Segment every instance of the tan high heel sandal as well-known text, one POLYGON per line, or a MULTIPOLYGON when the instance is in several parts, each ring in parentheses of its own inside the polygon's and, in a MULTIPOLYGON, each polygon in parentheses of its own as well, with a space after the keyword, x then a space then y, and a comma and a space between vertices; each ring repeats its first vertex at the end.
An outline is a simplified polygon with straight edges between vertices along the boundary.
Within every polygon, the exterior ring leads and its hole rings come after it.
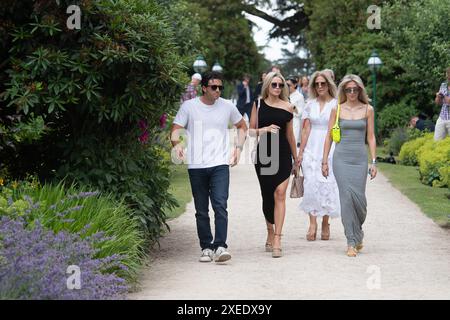
MULTIPOLYGON (((282 257, 282 250, 281 245, 280 247, 276 248, 278 247, 273 247, 272 250, 272 256, 273 258, 277 258, 282 257)), ((281 242, 281 238, 282 234, 274 234, 274 237, 278 236, 279 238, 280 236, 280 240, 281 242)))
POLYGON ((323 225, 322 227, 321 236, 321 240, 329 240, 330 238, 330 224, 328 224, 328 232, 325 233, 323 230, 323 225))
MULTIPOLYGON (((270 242, 266 242, 265 245, 265 251, 268 252, 272 252, 273 250, 273 243, 270 242)), ((273 229, 269 228, 266 229, 269 231, 273 231, 273 229)), ((273 242, 273 240, 271 241, 273 242)))
POLYGON ((306 239, 309 241, 314 241, 316 240, 317 228, 317 224, 314 232, 315 233, 312 233, 308 232, 306 236, 306 239))

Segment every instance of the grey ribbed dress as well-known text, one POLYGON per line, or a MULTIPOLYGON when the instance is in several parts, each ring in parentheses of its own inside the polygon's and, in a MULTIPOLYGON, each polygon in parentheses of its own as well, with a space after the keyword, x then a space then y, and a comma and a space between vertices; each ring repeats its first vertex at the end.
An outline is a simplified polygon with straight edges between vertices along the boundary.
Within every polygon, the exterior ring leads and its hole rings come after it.
POLYGON ((333 171, 338 185, 341 209, 341 217, 347 240, 347 244, 354 247, 358 244, 362 243, 364 234, 362 226, 366 218, 367 210, 367 202, 365 194, 368 171, 368 162, 367 151, 365 143, 367 121, 365 117, 364 119, 351 120, 339 119, 339 125, 341 129, 341 141, 336 145, 333 157, 333 171))

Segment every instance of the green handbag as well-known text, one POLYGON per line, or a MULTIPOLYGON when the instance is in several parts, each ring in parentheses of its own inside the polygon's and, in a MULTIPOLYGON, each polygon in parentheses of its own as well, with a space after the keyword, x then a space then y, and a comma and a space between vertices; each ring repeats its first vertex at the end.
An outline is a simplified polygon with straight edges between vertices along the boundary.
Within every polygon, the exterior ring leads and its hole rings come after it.
POLYGON ((339 143, 341 139, 341 133, 339 125, 339 124, 340 104, 338 100, 338 106, 337 110, 336 119, 334 126, 333 125, 331 133, 332 135, 332 139, 335 143, 339 143))

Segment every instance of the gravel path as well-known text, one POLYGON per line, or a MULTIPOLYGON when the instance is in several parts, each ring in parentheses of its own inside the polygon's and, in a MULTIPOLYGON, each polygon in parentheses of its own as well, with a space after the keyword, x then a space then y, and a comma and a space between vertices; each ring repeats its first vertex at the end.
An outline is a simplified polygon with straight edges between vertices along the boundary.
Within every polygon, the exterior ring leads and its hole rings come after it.
POLYGON ((287 210, 282 241, 284 257, 277 259, 272 258, 270 253, 265 252, 266 229, 262 212, 259 185, 252 165, 240 165, 231 169, 231 177, 229 205, 229 225, 228 244, 232 259, 225 265, 198 262, 200 251, 197 238, 193 202, 189 203, 184 214, 169 223, 172 231, 161 239, 161 248, 152 252, 149 265, 142 273, 141 290, 130 295, 129 299, 237 299, 442 299, 450 299, 450 231, 441 228, 423 214, 419 208, 392 186, 382 174, 368 184, 367 190, 368 204, 368 215, 365 225, 365 247, 358 257, 350 258, 345 255, 346 243, 341 221, 337 219, 331 220, 331 240, 320 241, 320 226, 318 232, 318 240, 311 242, 305 241, 309 218, 298 210, 299 199, 287 199, 287 210))

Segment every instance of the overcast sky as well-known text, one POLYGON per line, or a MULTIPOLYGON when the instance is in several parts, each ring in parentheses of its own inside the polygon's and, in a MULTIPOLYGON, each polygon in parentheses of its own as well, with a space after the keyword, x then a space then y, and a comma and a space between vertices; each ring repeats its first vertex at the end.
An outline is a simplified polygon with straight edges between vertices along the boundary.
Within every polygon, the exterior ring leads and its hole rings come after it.
MULTIPOLYGON (((273 24, 261 18, 245 13, 244 14, 248 19, 256 24, 256 27, 253 28, 253 32, 255 41, 258 46, 268 46, 262 51, 265 55, 266 59, 273 61, 277 60, 283 57, 281 50, 282 48, 286 48, 293 51, 294 44, 289 40, 286 46, 281 40, 277 39, 271 39, 269 40, 268 36, 269 32, 273 26, 273 24)), ((272 10, 265 8, 258 8, 261 10, 269 14, 273 14, 272 10)))

